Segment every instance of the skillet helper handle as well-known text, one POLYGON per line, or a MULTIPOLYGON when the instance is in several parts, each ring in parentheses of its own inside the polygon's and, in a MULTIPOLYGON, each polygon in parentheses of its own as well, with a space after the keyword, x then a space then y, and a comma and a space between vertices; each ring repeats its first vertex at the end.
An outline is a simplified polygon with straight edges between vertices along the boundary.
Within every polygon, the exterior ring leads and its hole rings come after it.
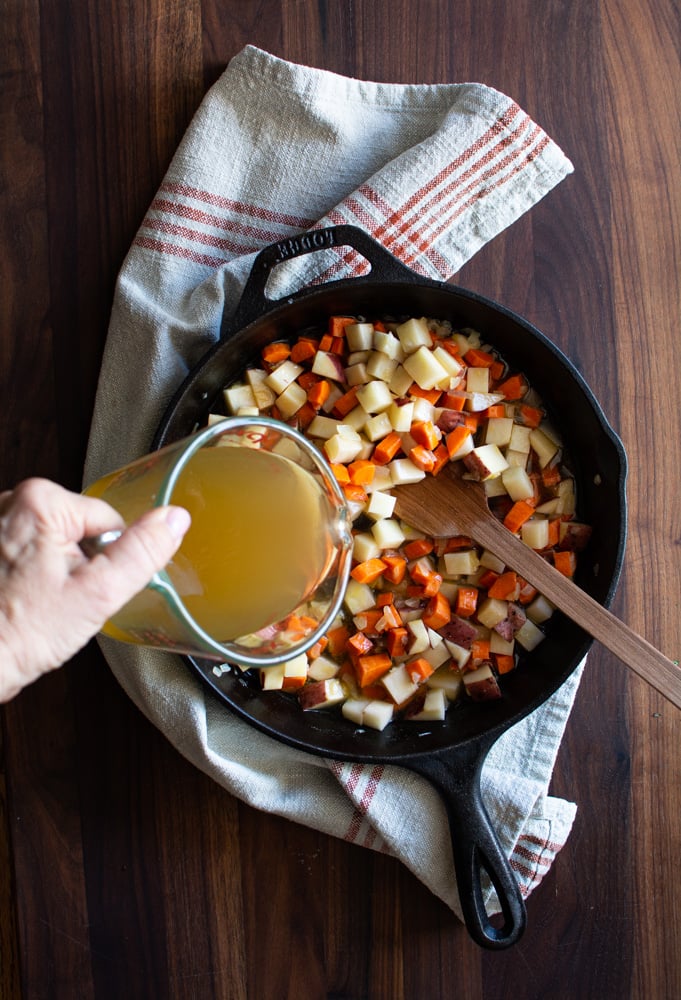
POLYGON ((501 846, 481 797, 480 776, 485 756, 478 747, 468 758, 460 753, 433 754, 410 760, 407 766, 429 780, 437 788, 444 802, 448 816, 460 904, 469 934, 479 946, 493 950, 507 949, 520 939, 526 927, 526 909, 519 885, 501 846), (496 891, 503 920, 502 926, 493 925, 485 905, 482 882, 483 872, 487 874, 496 891))
MULTIPOLYGON (((353 277, 352 282, 361 281, 370 276, 371 280, 387 281, 412 282, 419 280, 415 272, 401 263, 386 249, 365 231, 355 226, 342 224, 323 228, 310 230, 269 245, 258 253, 234 314, 226 318, 221 334, 221 340, 243 328, 262 315, 275 304, 266 294, 266 286, 271 273, 279 265, 308 254, 343 247, 349 247, 357 252, 371 264, 370 275, 353 277)), ((284 301, 294 301, 299 292, 284 301)))

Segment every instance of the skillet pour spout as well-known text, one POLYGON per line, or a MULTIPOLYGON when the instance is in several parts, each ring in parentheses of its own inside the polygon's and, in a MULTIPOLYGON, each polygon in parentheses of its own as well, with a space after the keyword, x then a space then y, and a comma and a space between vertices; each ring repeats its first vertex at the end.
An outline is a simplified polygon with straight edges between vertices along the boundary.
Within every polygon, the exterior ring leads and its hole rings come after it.
MULTIPOLYGON (((402 264, 361 229, 338 225, 272 245, 259 252, 236 312, 224 318, 221 337, 179 387, 158 428, 152 447, 160 447, 190 433, 220 401, 223 387, 239 379, 247 367, 258 363, 262 349, 273 341, 292 338, 303 330, 326 329, 331 314, 402 319, 415 315, 450 321, 455 328, 473 327, 516 369, 524 373, 543 399, 552 422, 563 432, 565 449, 572 459, 581 517, 593 527, 591 544, 582 554, 576 583, 607 608, 613 600, 622 566, 626 533, 626 458, 621 442, 607 421, 595 397, 573 364, 547 337, 521 317, 489 299, 453 285, 421 278, 402 264), (267 298, 268 277, 283 262, 307 254, 344 252, 350 247, 370 264, 369 274, 306 287, 282 300, 267 298)), ((281 742, 324 758, 404 767, 428 779, 442 797, 448 817, 461 906, 470 936, 482 947, 499 950, 517 942, 525 927, 525 907, 516 879, 480 797, 480 773, 491 746, 503 733, 543 705, 565 682, 582 661, 593 640, 577 625, 557 612, 544 640, 515 671, 503 677, 503 699, 485 704, 464 701, 450 709, 444 722, 433 724, 397 720, 382 732, 359 729, 333 711, 303 712, 294 696, 261 692, 258 677, 228 669, 217 679, 211 662, 191 658, 186 661, 223 705, 260 731, 281 742), (484 903, 486 879, 495 887, 504 923, 500 928, 487 914, 484 903)))

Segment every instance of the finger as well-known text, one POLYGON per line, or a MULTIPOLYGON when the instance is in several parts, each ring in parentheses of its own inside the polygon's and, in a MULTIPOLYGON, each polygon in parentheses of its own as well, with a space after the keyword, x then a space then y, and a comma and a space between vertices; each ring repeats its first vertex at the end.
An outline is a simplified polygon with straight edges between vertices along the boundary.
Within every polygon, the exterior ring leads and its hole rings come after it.
POLYGON ((102 553, 83 565, 77 567, 72 574, 72 582, 81 589, 83 598, 92 601, 99 614, 102 623, 145 587, 156 572, 166 566, 178 548, 190 524, 190 515, 181 507, 165 507, 149 511, 123 532, 119 539, 106 546, 102 553))

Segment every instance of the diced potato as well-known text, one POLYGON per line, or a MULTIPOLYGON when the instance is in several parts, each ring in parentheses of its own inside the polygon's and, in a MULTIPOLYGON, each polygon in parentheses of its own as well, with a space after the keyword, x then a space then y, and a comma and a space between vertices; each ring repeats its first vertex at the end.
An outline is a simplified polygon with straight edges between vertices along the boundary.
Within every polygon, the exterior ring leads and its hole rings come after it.
POLYGON ((432 343, 432 337, 425 318, 411 318, 396 328, 395 332, 404 351, 408 354, 415 352, 420 346, 430 347, 432 343))
POLYGON ((502 573, 506 568, 506 563, 497 556, 488 550, 484 550, 480 557, 480 565, 497 573, 502 573))
POLYGON ((279 395, 303 372, 303 368, 299 365, 287 359, 277 366, 265 379, 265 383, 275 394, 279 395))
POLYGON ((410 634, 408 649, 410 655, 416 655, 421 653, 430 648, 430 641, 427 627, 420 617, 407 623, 407 629, 410 634))
POLYGON ((330 462, 340 464, 347 464, 358 458, 365 442, 357 435, 353 438, 337 432, 333 437, 328 438, 323 445, 323 449, 330 462))
POLYGON ((549 521, 545 518, 532 518, 522 525, 520 535, 522 541, 531 548, 539 551, 547 547, 549 543, 549 521))
POLYGON ((400 524, 397 520, 390 518, 385 518, 376 522, 371 529, 374 538, 381 549, 398 548, 405 541, 405 536, 400 524))
POLYGON ((329 439, 338 432, 339 421, 333 418, 317 414, 313 419, 307 428, 307 432, 310 437, 324 439, 329 439))
POLYGON ((506 490, 513 501, 526 500, 534 496, 534 489, 532 481, 524 468, 514 466, 504 470, 501 474, 501 480, 506 490))
POLYGON ((401 364, 399 364, 390 380, 389 387, 392 393, 397 397, 402 397, 406 395, 413 381, 412 377, 404 368, 401 364))
POLYGON ((466 400, 466 409, 471 412, 480 412, 486 410, 491 406, 502 401, 504 397, 500 394, 496 393, 480 393, 476 392, 470 394, 466 400))
POLYGON ((396 502, 396 498, 387 493, 376 491, 371 494, 366 510, 366 513, 375 520, 379 520, 385 518, 390 518, 393 514, 396 502))
POLYGON ((368 372, 365 362, 360 362, 345 368, 345 380, 349 386, 362 385, 368 383, 371 377, 368 372))
POLYGON ((284 680, 284 675, 285 665, 282 663, 265 668, 260 668, 260 680, 263 691, 280 690, 283 688, 284 680))
POLYGON ((509 444, 509 449, 526 454, 530 453, 530 438, 531 428, 514 423, 509 444))
POLYGON ((292 416, 304 405, 307 400, 307 394, 304 389, 299 386, 297 382, 293 382, 277 397, 276 404, 284 421, 292 416))
POLYGON ((372 352, 366 365, 366 371, 370 377, 389 383, 398 365, 397 361, 390 358, 385 354, 378 351, 372 352))
POLYGON ((390 421, 393 430, 400 432, 408 432, 413 421, 414 406, 414 402, 409 402, 399 406, 394 402, 386 412, 390 421))
POLYGON ((530 431, 530 444, 536 455, 541 468, 545 468, 557 454, 560 446, 540 428, 535 428, 530 431))
MULTIPOLYGON (((472 655, 471 650, 466 648, 451 640, 445 639, 445 644, 449 652, 452 659, 459 668, 464 668, 466 664, 472 655)), ((433 679, 429 678, 429 683, 433 679)))
POLYGON ((324 680, 336 677, 340 669, 340 665, 329 657, 322 655, 310 661, 307 670, 308 677, 313 680, 324 680))
POLYGON ((223 390, 223 397, 227 408, 230 414, 235 415, 240 407, 257 405, 253 391, 249 385, 239 385, 223 390))
POLYGON ((360 351, 369 350, 373 347, 374 327, 372 323, 353 323, 345 327, 345 335, 348 346, 351 351, 360 351))
POLYGON ((443 559, 443 563, 445 572, 448 577, 468 576, 476 572, 479 566, 479 558, 476 549, 463 549, 444 554, 443 559))
POLYGON ((425 478, 426 473, 420 469, 408 458, 396 459, 387 464, 391 475, 392 484, 395 486, 408 484, 417 482, 425 478))
POLYGON ((327 708, 345 701, 345 693, 341 683, 336 677, 309 683, 299 691, 298 697, 302 708, 306 710, 327 708))
POLYGON ((384 687, 396 705, 403 705, 418 689, 418 684, 413 682, 404 663, 392 668, 382 677, 380 682, 384 687))
POLYGON ((394 398, 389 387, 385 382, 379 381, 373 381, 368 384, 360 388, 357 393, 357 401, 364 409, 369 414, 376 414, 388 409, 393 402, 394 398))
POLYGON ((436 670, 451 659, 450 654, 444 642, 442 641, 434 646, 432 645, 427 649, 423 651, 421 655, 430 663, 434 670, 436 670))
POLYGON ((489 392, 489 368, 469 367, 466 373, 466 388, 469 393, 483 393, 485 394, 489 392))
POLYGON ((428 691, 421 711, 409 717, 410 721, 444 721, 446 715, 447 705, 447 699, 445 693, 441 688, 428 691))
POLYGON ((479 701, 494 700, 501 697, 501 693, 495 675, 488 665, 484 664, 475 670, 464 675, 463 681, 467 693, 474 700, 479 701))
POLYGON ((448 373, 451 378, 459 378, 463 371, 463 366, 457 359, 441 346, 437 346, 433 351, 433 354, 436 359, 448 373))
POLYGON ((464 459, 465 465, 480 482, 500 475, 509 465, 498 447, 492 444, 475 447, 464 459))
POLYGON ((350 427, 357 432, 364 430, 367 419, 367 415, 361 406, 357 405, 344 416, 340 422, 341 425, 350 427))
POLYGON ((497 624, 505 619, 508 614, 508 602, 497 598, 492 598, 488 597, 480 605, 477 612, 477 618, 480 623, 488 628, 493 629, 497 624))
POLYGON ((364 720, 364 712, 370 703, 370 699, 356 698, 349 698, 344 701, 341 711, 344 717, 350 721, 358 725, 362 725, 364 720))
POLYGON ((516 641, 527 651, 531 651, 537 647, 545 637, 544 634, 532 620, 528 617, 523 625, 515 635, 516 641))
POLYGON ((513 426, 513 419, 506 417, 496 417, 488 419, 485 435, 485 444, 495 444, 500 448, 508 446, 511 439, 513 426))
POLYGON ((267 385, 266 381, 268 374, 265 370, 259 369, 248 369, 246 373, 246 377, 258 407, 262 410, 269 408, 274 402, 276 393, 267 385))
POLYGON ((367 705, 363 712, 363 725, 381 731, 386 727, 393 717, 394 711, 394 707, 387 701, 374 700, 367 705))
POLYGON ((354 616, 374 607, 376 598, 372 588, 367 584, 350 579, 347 585, 344 597, 344 603, 350 615, 354 616))
POLYGON ((364 418, 363 431, 370 442, 377 442, 391 432, 393 428, 390 418, 387 412, 378 413, 368 418, 366 412, 364 412, 364 418))
POLYGON ((404 368, 422 390, 429 390, 443 383, 449 384, 449 374, 427 346, 420 347, 404 361, 404 368))
POLYGON ((502 655, 512 655, 514 651, 514 639, 508 640, 502 637, 496 630, 492 630, 490 634, 490 652, 502 655))
POLYGON ((529 617, 537 626, 550 619, 555 610, 555 606, 544 596, 540 594, 525 608, 528 619, 529 617))
POLYGON ((460 673, 451 669, 447 666, 443 666, 437 670, 427 679, 427 685, 429 689, 438 690, 442 690, 449 702, 455 701, 460 697, 463 687, 463 681, 460 673))
POLYGON ((373 346, 375 350, 382 353, 392 360, 399 362, 403 361, 405 354, 404 350, 398 338, 392 333, 388 331, 374 331, 373 346))
POLYGON ((358 562, 364 562, 370 559, 379 557, 381 550, 372 535, 368 532, 358 532, 354 535, 353 542, 353 558, 358 562))

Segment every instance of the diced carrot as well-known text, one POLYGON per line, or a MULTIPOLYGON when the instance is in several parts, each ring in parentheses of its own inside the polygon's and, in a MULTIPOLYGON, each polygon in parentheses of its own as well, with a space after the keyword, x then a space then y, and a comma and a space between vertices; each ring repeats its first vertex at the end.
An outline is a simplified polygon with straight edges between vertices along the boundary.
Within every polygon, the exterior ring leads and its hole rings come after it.
POLYGON ((295 676, 284 677, 282 683, 282 690, 289 692, 295 691, 305 686, 307 680, 307 676, 297 675, 295 676))
POLYGON ((394 600, 395 596, 392 591, 385 591, 378 594, 376 601, 376 606, 382 608, 390 604, 394 604, 394 600))
POLYGON ((291 351, 290 344, 280 341, 266 345, 262 351, 262 359, 269 365, 274 365, 289 358, 291 351))
POLYGON ((328 639, 326 636, 322 636, 307 652, 307 656, 310 661, 315 659, 322 655, 328 645, 328 639))
POLYGON ((425 472, 432 472, 436 461, 434 453, 421 445, 416 445, 409 450, 409 458, 416 467, 425 472))
POLYGON ((395 555, 389 555, 384 553, 381 558, 386 565, 386 569, 383 574, 384 580, 396 585, 402 582, 406 574, 407 562, 405 558, 395 555))
POLYGON ((422 617, 423 622, 430 628, 436 630, 449 623, 451 616, 451 608, 448 600, 442 592, 438 591, 431 599, 428 604, 422 617))
POLYGON ((442 394, 442 390, 434 389, 427 390, 422 388, 414 381, 406 393, 410 396, 424 399, 433 405, 437 405, 442 394))
POLYGON ((350 475, 347 467, 341 463, 331 463, 331 469, 333 474, 337 481, 341 485, 346 485, 350 483, 350 475))
POLYGON ((328 651, 333 658, 338 659, 343 653, 348 640, 350 636, 350 629, 345 625, 340 625, 330 629, 326 636, 328 640, 328 651))
POLYGON ((362 687, 362 696, 371 700, 386 700, 386 689, 382 684, 378 683, 374 684, 369 684, 362 687))
POLYGON ((576 556, 573 551, 565 550, 554 552, 553 556, 555 568, 561 573, 568 577, 573 577, 576 567, 576 556))
POLYGON ((381 558, 372 558, 359 563, 352 569, 350 574, 353 579, 360 583, 372 583, 382 575, 386 568, 386 564, 381 558))
POLYGON ((462 535, 451 536, 444 541, 443 550, 441 554, 457 551, 464 549, 473 548, 474 543, 470 536, 462 535))
POLYGON ((549 519, 549 528, 548 547, 552 548, 558 545, 560 540, 560 533, 561 517, 549 519))
POLYGON ((458 452, 472 432, 466 425, 460 424, 447 434, 445 442, 450 458, 458 452))
POLYGON ((468 618, 476 613, 479 592, 476 587, 463 585, 459 587, 456 596, 455 611, 458 616, 464 618, 468 618))
POLYGON ((460 351, 456 342, 448 338, 440 338, 438 343, 450 355, 460 360, 460 351))
POLYGON ((389 331, 386 325, 383 321, 377 320, 379 321, 374 321, 373 325, 375 331, 384 332, 389 331))
POLYGON ((506 367, 504 363, 496 359, 490 367, 490 374, 492 379, 496 382, 503 377, 506 367))
POLYGON ((435 476, 439 473, 444 466, 449 463, 450 457, 446 445, 441 443, 433 452, 435 462, 431 471, 432 475, 435 476))
POLYGON ((477 431, 480 421, 480 417, 478 413, 465 413, 463 421, 463 426, 468 428, 473 434, 477 431))
POLYGON ((490 368, 494 363, 495 359, 493 355, 478 348, 470 348, 466 351, 465 358, 466 365, 469 367, 484 368, 482 367, 490 368))
POLYGON ((323 352, 328 353, 330 352, 333 342, 333 338, 331 334, 327 333, 322 336, 320 340, 318 349, 323 352))
POLYGON ((331 385, 326 379, 321 379, 307 390, 307 399, 309 404, 315 408, 315 410, 319 410, 329 397, 331 390, 331 385))
POLYGON ((488 596, 495 599, 508 600, 515 600, 519 589, 517 572, 511 570, 507 570, 501 574, 488 590, 488 596))
POLYGON ((374 462, 362 459, 358 459, 348 465, 348 471, 350 476, 350 480, 353 484, 364 486, 368 485, 373 481, 376 467, 374 462))
POLYGON ((431 421, 428 420, 424 421, 415 421, 411 424, 410 431, 410 435, 416 443, 431 451, 440 443, 441 435, 431 421))
POLYGON ((504 518, 503 522, 506 528, 514 534, 518 532, 522 526, 534 513, 534 507, 523 500, 519 500, 514 503, 504 518))
POLYGON ((335 401, 332 411, 333 416, 341 419, 347 415, 357 404, 357 396, 358 386, 353 386, 335 401))
POLYGON ((355 662, 360 656, 369 654, 374 647, 374 643, 362 632, 358 631, 349 638, 346 644, 346 651, 355 662))
POLYGON ((399 452, 402 448, 402 440, 396 431, 392 431, 376 444, 370 459, 376 464, 384 465, 390 462, 399 452))
POLYGON ((384 632, 402 626, 403 623, 402 618, 394 604, 388 604, 383 607, 383 613, 376 625, 377 631, 384 632))
POLYGON ((342 486, 345 497, 350 502, 364 503, 368 498, 367 494, 363 487, 359 485, 351 482, 342 486))
POLYGON ((511 672, 515 667, 515 657, 510 654, 494 654, 494 662, 498 673, 501 675, 511 672))
POLYGON ((299 428, 303 430, 308 427, 317 414, 317 409, 307 402, 295 413, 295 420, 299 428))
POLYGON ((480 577, 478 581, 481 587, 488 590, 492 586, 499 575, 498 573, 488 568, 480 577))
POLYGON ((346 342, 344 337, 333 337, 331 345, 330 352, 337 355, 343 355, 345 351, 346 347, 346 342))
POLYGON ((504 404, 498 403, 490 406, 483 412, 483 416, 487 419, 500 418, 504 417, 506 412, 504 404))
POLYGON ((313 359, 318 349, 319 345, 318 341, 307 338, 299 338, 291 349, 290 356, 290 360, 298 364, 313 359))
POLYGON ((356 318, 344 316, 332 316, 329 320, 328 332, 332 338, 345 337, 345 333, 346 327, 357 322, 356 318))
POLYGON ((538 427, 543 418, 543 413, 541 409, 524 404, 521 404, 518 409, 518 414, 522 423, 526 426, 533 428, 538 427))
POLYGON ((392 665, 391 657, 386 653, 377 653, 360 656, 357 661, 356 670, 358 682, 362 688, 374 683, 388 671, 392 665))
POLYGON ((447 409, 451 409, 457 411, 463 411, 465 404, 466 398, 465 394, 454 391, 450 391, 443 394, 439 402, 440 406, 447 409))
POLYGON ((294 632, 301 637, 307 635, 317 627, 317 620, 309 616, 292 614, 286 620, 284 629, 288 632, 294 632))
POLYGON ((425 598, 431 598, 438 594, 443 580, 442 576, 434 571, 424 582, 421 588, 421 596, 425 598))
POLYGON ((520 591, 518 599, 521 604, 528 604, 536 597, 538 592, 536 588, 521 577, 519 577, 519 581, 520 591))
POLYGON ((401 549, 409 560, 416 560, 423 556, 428 555, 433 552, 434 546, 434 541, 429 538, 417 538, 404 544, 401 549))
POLYGON ((485 639, 477 638, 472 641, 471 646, 471 660, 485 660, 490 658, 490 643, 489 639, 485 639))
POLYGON ((424 657, 417 657, 406 664, 407 672, 414 683, 419 684, 426 680, 434 672, 434 668, 430 662, 424 657))
POLYGON ((521 374, 516 374, 511 376, 495 388, 495 392, 501 393, 509 400, 519 400, 527 393, 527 382, 521 374))
POLYGON ((428 556, 422 556, 410 562, 408 566, 409 575, 413 583, 422 586, 434 571, 434 565, 428 556))
POLYGON ((559 468, 556 466, 551 467, 547 466, 542 470, 541 477, 544 486, 550 488, 558 485, 561 480, 561 476, 559 468))
POLYGON ((297 377, 296 381, 301 388, 308 392, 311 387, 321 381, 321 377, 318 375, 310 371, 304 371, 297 377))
POLYGON ((391 658, 395 658, 404 654, 407 648, 409 634, 406 627, 401 626, 387 630, 385 636, 386 648, 391 658))
POLYGON ((377 629, 377 624, 380 620, 383 614, 382 609, 374 608, 370 608, 365 611, 360 613, 353 618, 353 623, 357 629, 361 630, 367 635, 374 637, 380 634, 377 629))

